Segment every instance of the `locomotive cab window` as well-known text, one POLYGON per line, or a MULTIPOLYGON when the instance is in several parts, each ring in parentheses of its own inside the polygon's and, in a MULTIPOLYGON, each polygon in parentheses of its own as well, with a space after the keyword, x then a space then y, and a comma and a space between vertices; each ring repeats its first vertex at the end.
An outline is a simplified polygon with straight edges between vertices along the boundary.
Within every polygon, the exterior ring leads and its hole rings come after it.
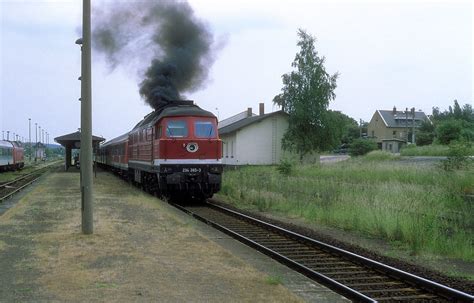
POLYGON ((171 120, 167 122, 166 135, 168 137, 178 138, 187 137, 188 135, 188 128, 185 120, 171 120))
POLYGON ((216 133, 215 128, 212 122, 210 121, 196 121, 194 126, 195 132, 195 136, 198 138, 214 138, 216 137, 216 133))

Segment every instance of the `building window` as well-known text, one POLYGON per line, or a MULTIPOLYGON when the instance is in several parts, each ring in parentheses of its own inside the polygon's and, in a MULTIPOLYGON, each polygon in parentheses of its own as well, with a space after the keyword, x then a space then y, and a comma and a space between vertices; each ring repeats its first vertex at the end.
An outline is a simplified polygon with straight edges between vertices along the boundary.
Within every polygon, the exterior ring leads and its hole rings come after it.
POLYGON ((393 131, 393 137, 396 137, 397 131, 393 131))

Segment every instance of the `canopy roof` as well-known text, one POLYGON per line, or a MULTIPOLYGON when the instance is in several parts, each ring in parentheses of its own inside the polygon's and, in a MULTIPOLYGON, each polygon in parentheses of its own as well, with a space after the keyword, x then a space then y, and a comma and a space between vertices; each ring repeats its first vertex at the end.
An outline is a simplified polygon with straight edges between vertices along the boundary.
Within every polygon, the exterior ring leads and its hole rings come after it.
MULTIPOLYGON (((78 131, 76 132, 57 137, 54 140, 58 143, 66 147, 67 146, 77 146, 76 143, 81 141, 81 132, 78 131)), ((98 144, 106 139, 101 137, 95 136, 93 134, 92 139, 94 145, 94 143, 98 144)))

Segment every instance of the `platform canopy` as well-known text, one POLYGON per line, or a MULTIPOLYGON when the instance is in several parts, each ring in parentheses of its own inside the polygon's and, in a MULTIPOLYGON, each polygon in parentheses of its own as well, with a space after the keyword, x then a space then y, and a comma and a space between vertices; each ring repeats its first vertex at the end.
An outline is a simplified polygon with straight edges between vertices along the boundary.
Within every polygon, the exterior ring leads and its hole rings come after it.
MULTIPOLYGON (((80 149, 81 134, 80 130, 76 132, 57 137, 53 140, 58 143, 65 147, 66 151, 66 159, 65 168, 68 169, 71 165, 71 150, 74 149, 80 149)), ((100 142, 105 141, 105 138, 100 137, 92 135, 92 139, 93 151, 97 150, 100 142)))

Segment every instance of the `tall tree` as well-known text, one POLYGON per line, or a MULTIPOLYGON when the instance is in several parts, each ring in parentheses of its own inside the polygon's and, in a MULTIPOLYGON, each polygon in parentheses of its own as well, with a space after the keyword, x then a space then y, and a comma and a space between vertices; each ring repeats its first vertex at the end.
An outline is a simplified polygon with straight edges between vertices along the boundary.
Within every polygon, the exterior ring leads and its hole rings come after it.
POLYGON ((330 101, 335 98, 335 91, 338 73, 331 75, 327 73, 324 65, 325 57, 319 57, 315 47, 316 38, 307 33, 303 30, 299 28, 298 33, 299 40, 297 43, 300 49, 291 65, 295 70, 282 76, 283 87, 282 92, 273 99, 274 103, 281 106, 283 111, 289 114, 289 126, 283 138, 283 149, 295 151, 302 157, 311 152, 325 150, 331 148, 334 143, 333 138, 329 137, 331 126, 329 114, 327 109, 330 101))

